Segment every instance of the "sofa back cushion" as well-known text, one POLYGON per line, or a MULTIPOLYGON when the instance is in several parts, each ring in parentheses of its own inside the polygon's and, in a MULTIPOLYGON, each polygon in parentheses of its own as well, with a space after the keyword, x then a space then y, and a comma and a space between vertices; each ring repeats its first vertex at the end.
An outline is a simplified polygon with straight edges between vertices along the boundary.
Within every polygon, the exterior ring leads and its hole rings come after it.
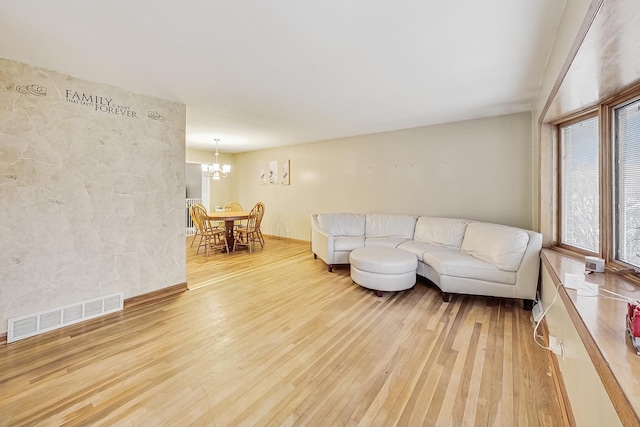
POLYGON ((318 223, 322 229, 334 236, 345 236, 349 237, 364 236, 365 228, 365 214, 351 213, 327 213, 317 215, 318 223))
POLYGON ((427 243, 448 247, 453 249, 460 250, 467 226, 471 221, 462 219, 431 217, 422 216, 418 218, 415 229, 414 240, 427 243))
POLYGON ((416 217, 407 215, 371 213, 373 214, 366 214, 365 229, 366 238, 401 238, 409 239, 413 238, 416 221, 416 217))
POLYGON ((517 228, 494 224, 474 222, 467 226, 461 250, 475 257, 491 263, 500 269, 506 271, 517 271, 529 241, 529 235, 523 230, 517 228))

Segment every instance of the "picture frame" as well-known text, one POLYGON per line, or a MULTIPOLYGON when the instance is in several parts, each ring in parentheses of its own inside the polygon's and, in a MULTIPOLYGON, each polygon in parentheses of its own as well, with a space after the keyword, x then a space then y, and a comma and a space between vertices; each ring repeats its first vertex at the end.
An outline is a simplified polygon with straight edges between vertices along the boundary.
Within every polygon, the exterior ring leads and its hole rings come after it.
POLYGON ((281 162, 280 173, 280 184, 285 185, 290 185, 290 160, 285 160, 281 162))
POLYGON ((268 179, 270 184, 278 184, 278 162, 277 160, 273 160, 269 162, 269 166, 268 179))
POLYGON ((259 167, 258 174, 258 184, 261 185, 266 185, 267 183, 267 170, 266 163, 262 163, 259 167))

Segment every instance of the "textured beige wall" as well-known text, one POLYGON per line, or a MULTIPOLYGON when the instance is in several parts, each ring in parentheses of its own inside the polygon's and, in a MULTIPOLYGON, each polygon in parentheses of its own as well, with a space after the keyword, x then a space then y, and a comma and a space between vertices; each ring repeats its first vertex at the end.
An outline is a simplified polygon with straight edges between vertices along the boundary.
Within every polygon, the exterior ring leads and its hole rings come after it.
POLYGON ((185 282, 184 215, 185 109, 183 105, 136 94, 103 84, 91 82, 0 58, 0 237, 0 333, 7 332, 7 319, 121 291, 127 298, 185 282))
POLYGON ((234 192, 243 205, 250 206, 261 200, 267 205, 262 229, 266 234, 309 240, 310 214, 316 212, 346 211, 402 213, 466 218, 489 221, 528 228, 532 227, 533 196, 532 189, 531 123, 529 112, 510 115, 439 125, 245 153, 234 156, 235 173, 234 192), (267 161, 290 159, 291 185, 258 184, 258 171, 267 161))

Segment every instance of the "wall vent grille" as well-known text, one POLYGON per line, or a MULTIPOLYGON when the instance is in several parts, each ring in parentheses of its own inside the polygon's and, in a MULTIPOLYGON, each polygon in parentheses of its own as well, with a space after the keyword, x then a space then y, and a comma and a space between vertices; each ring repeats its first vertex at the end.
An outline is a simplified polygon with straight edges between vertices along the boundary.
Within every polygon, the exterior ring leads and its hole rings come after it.
POLYGON ((56 308, 25 316, 13 318, 8 320, 8 325, 7 342, 9 343, 36 335, 86 320, 122 310, 124 302, 123 292, 117 293, 56 308))

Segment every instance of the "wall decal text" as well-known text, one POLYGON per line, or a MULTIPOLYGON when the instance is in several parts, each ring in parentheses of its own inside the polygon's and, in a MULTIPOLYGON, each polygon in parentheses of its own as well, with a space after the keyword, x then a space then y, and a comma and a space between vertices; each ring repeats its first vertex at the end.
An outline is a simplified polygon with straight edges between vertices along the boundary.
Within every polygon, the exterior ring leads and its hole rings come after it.
POLYGON ((129 106, 115 104, 112 98, 75 91, 68 89, 66 91, 66 99, 68 103, 72 103, 89 107, 93 107, 95 111, 132 118, 137 118, 137 114, 135 111, 131 110, 129 106))

